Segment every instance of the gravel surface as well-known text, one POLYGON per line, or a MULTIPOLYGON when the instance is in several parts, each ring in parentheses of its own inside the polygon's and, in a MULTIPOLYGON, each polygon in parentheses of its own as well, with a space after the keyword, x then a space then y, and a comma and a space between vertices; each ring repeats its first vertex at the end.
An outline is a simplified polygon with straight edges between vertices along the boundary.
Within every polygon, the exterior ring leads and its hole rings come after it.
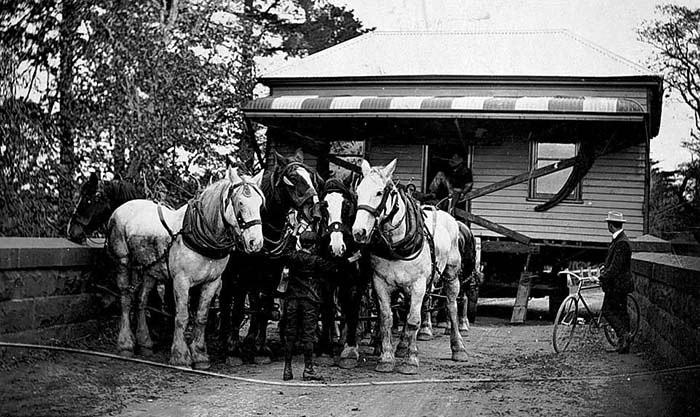
MULTIPOLYGON (((465 339, 470 355, 470 362, 458 363, 450 361, 449 338, 437 328, 435 340, 419 343, 421 366, 420 375, 380 374, 373 371, 377 360, 365 346, 360 367, 351 371, 329 364, 316 366, 329 384, 380 382, 384 385, 330 387, 321 383, 292 386, 269 385, 264 382, 280 383, 283 363, 279 360, 267 365, 226 366, 212 341, 212 372, 260 380, 258 384, 190 374, 120 361, 72 354, 35 352, 14 360, 9 349, 4 353, 0 375, 0 416, 241 416, 502 416, 700 416, 700 370, 659 374, 667 365, 643 346, 634 345, 630 355, 606 353, 603 334, 586 334, 573 351, 556 355, 551 346, 552 325, 546 318, 546 299, 531 300, 527 323, 515 326, 508 324, 512 299, 485 299, 480 302, 478 318, 465 339)), ((87 341, 74 347, 111 351, 113 333, 107 333, 98 341, 87 341)), ((295 357, 295 383, 301 383, 302 357, 295 357)), ((167 344, 150 359, 167 362, 167 344)))

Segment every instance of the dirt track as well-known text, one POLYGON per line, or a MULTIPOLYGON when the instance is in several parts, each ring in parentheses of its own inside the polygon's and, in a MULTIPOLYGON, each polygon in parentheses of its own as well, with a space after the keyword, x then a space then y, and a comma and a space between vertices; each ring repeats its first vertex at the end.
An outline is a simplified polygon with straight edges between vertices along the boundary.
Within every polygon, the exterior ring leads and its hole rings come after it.
MULTIPOLYGON (((197 376, 118 361, 65 354, 34 355, 30 363, 14 363, 6 358, 0 382, 0 415, 23 416, 117 415, 122 416, 245 416, 263 415, 284 416, 461 416, 502 415, 525 416, 536 415, 559 416, 700 416, 700 371, 666 374, 652 373, 666 366, 636 345, 630 355, 606 354, 601 334, 584 340, 575 352, 555 355, 551 347, 551 324, 541 317, 547 300, 533 300, 526 325, 514 326, 508 324, 508 307, 513 300, 484 300, 479 309, 480 317, 465 339, 472 358, 467 364, 450 362, 448 336, 438 336, 434 341, 420 342, 421 372, 417 377, 373 372, 376 358, 364 354, 365 361, 356 370, 343 370, 335 366, 318 366, 330 383, 460 378, 460 382, 331 388, 324 386, 302 387, 271 386, 197 376), (574 377, 563 381, 549 378, 574 377)), ((212 371, 267 381, 281 382, 282 361, 268 365, 246 365, 235 368, 227 366, 215 356, 212 371)), ((301 358, 297 358, 296 376, 300 376, 302 368, 301 358)), ((165 362, 165 351, 154 359, 165 362)))

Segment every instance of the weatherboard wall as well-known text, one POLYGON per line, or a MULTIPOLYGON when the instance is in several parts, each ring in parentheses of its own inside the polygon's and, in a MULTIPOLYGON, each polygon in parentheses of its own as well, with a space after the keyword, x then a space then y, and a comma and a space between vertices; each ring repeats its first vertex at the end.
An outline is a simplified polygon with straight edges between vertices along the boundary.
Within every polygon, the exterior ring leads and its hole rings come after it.
MULTIPOLYGON (((645 153, 643 144, 598 158, 582 182, 582 202, 563 202, 545 212, 535 212, 534 207, 545 202, 528 199, 528 183, 524 182, 472 200, 471 213, 539 240, 575 241, 580 242, 607 242, 611 239, 604 220, 609 210, 622 211, 628 222, 624 225, 629 238, 642 235, 645 179, 645 153)), ((499 145, 477 146, 474 151, 473 160, 474 188, 477 189, 529 171, 529 151, 528 142, 514 138, 499 145)), ((475 235, 485 237, 496 237, 501 235, 473 224, 475 235)))

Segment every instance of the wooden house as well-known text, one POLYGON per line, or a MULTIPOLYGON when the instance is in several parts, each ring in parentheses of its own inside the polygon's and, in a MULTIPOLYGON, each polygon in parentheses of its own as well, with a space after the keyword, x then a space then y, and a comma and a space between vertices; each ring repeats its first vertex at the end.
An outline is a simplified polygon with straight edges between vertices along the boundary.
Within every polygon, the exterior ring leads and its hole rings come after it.
MULTIPOLYGON (((642 67, 566 30, 526 31, 418 32, 371 32, 265 74, 260 81, 270 88, 270 96, 251 101, 244 110, 249 119, 267 126, 269 144, 285 152, 301 146, 323 174, 338 173, 362 156, 375 165, 399 159, 395 175, 404 184, 412 183, 423 192, 435 172, 444 168, 445 159, 455 151, 466 155, 474 174, 474 188, 468 195, 468 204, 456 211, 481 239, 486 278, 492 289, 515 289, 521 272, 528 269, 541 278, 556 276, 557 270, 569 266, 571 261, 600 262, 610 238, 604 219, 609 210, 622 211, 627 221, 625 228, 631 239, 648 231, 649 175, 649 143, 659 130, 663 80, 642 67)), ((543 295, 553 288, 553 282, 542 279, 532 285, 532 295, 543 295)))

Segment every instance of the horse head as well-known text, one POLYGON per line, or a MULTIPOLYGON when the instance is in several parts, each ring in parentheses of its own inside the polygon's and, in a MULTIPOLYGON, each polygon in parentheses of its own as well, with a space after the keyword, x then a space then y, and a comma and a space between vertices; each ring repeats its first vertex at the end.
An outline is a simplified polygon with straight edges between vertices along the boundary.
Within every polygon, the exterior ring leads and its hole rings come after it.
POLYGON ((342 181, 332 178, 326 181, 322 200, 324 210, 322 236, 329 236, 329 249, 332 255, 338 257, 343 257, 348 250, 348 246, 345 242, 345 238, 351 236, 351 231, 349 227, 355 215, 356 209, 356 200, 350 189, 350 183, 351 177, 347 177, 346 181, 342 181))
POLYGON ((363 178, 357 187, 357 213, 352 227, 352 231, 355 241, 362 244, 370 241, 371 236, 377 225, 381 224, 390 213, 393 207, 397 202, 397 193, 392 178, 396 165, 396 158, 384 167, 371 167, 367 161, 362 159, 362 170, 363 178))
POLYGON ((274 151, 272 155, 272 172, 271 181, 274 188, 281 191, 282 197, 290 208, 298 210, 306 220, 312 222, 316 216, 314 209, 319 202, 317 190, 319 183, 318 175, 304 163, 303 153, 300 149, 290 158, 285 157, 274 151))
POLYGON ((70 240, 77 243, 82 243, 87 235, 93 232, 108 219, 111 214, 111 208, 110 203, 103 193, 102 182, 98 179, 98 175, 93 172, 88 179, 80 186, 80 194, 78 202, 69 220, 67 227, 67 235, 70 240))
POLYGON ((257 252, 262 248, 264 240, 262 229, 261 212, 266 200, 260 188, 261 175, 254 178, 244 175, 240 176, 234 167, 228 167, 227 172, 227 179, 231 184, 224 205, 224 220, 236 230, 245 252, 250 253, 257 252))

